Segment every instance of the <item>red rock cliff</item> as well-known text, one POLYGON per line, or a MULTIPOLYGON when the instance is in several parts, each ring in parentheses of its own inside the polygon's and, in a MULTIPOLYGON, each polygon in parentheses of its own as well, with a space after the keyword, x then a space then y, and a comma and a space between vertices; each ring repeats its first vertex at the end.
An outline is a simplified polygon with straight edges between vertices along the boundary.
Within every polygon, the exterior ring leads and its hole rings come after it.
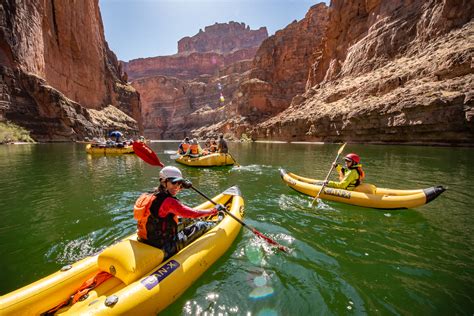
POLYGON ((124 68, 131 80, 158 75, 171 76, 187 80, 191 80, 200 75, 216 75, 219 68, 227 66, 238 61, 253 58, 258 47, 262 41, 269 36, 265 27, 256 30, 252 30, 243 23, 230 22, 228 23, 217 23, 211 26, 205 28, 206 32, 201 32, 192 37, 187 37, 180 40, 178 54, 171 55, 136 59, 124 63, 124 68))
POLYGON ((312 7, 301 21, 295 21, 266 40, 260 46, 254 59, 254 64, 251 72, 249 81, 243 83, 241 87, 243 97, 239 99, 237 112, 254 120, 276 114, 287 108, 294 96, 304 92, 310 68, 313 63, 322 53, 328 19, 328 7, 322 3, 312 7))
POLYGON ((228 106, 243 77, 248 79, 248 71, 252 65, 252 60, 262 40, 267 37, 266 27, 253 32, 243 23, 231 22, 227 24, 216 24, 210 27, 206 27, 206 31, 180 42, 181 47, 185 46, 188 51, 183 51, 175 55, 133 60, 125 64, 125 68, 132 79, 132 85, 140 92, 142 104, 142 112, 144 119, 145 133, 146 137, 162 139, 180 138, 190 134, 193 129, 216 123, 225 119, 228 106), (203 51, 213 46, 218 51, 203 51), (224 103, 220 99, 221 92, 225 99, 224 103), (232 43, 231 48, 224 43, 232 43))
POLYGON ((138 133, 141 128, 141 122, 139 96, 123 79, 123 72, 114 54, 109 49, 106 43, 98 4, 98 0, 78 1, 72 2, 68 1, 46 0, 22 1, 4 0, 0 7, 3 13, 0 17, 0 47, 1 75, 0 118, 11 120, 30 129, 37 140, 71 140, 101 134, 103 128, 118 128, 138 133), (115 118, 120 111, 123 115, 121 119, 115 118), (118 110, 110 111, 110 106, 118 110))
POLYGON ((186 37, 178 41, 178 53, 201 52, 211 52, 227 53, 245 48, 258 47, 262 41, 266 39, 268 35, 266 28, 262 27, 257 30, 250 30, 250 27, 245 25, 245 23, 239 23, 232 21, 228 23, 216 23, 210 26, 206 26, 204 31, 200 30, 199 33, 192 37, 186 37))
POLYGON ((311 67, 306 93, 294 98, 292 104, 287 110, 259 125, 255 130, 254 138, 298 140, 372 142, 441 144, 473 144, 474 134, 473 86, 474 25, 472 21, 474 4, 468 1, 433 0, 429 1, 390 1, 334 0, 331 4, 325 46, 322 54, 311 67))

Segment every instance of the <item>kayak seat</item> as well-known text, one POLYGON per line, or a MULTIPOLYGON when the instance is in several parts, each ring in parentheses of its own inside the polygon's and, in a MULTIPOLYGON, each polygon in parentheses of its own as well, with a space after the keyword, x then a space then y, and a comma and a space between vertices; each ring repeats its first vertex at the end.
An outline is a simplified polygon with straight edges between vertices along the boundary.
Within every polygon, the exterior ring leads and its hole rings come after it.
POLYGON ((370 194, 376 194, 377 189, 375 185, 367 183, 363 183, 354 188, 354 191, 359 192, 370 194))
POLYGON ((107 272, 118 278, 127 285, 135 281, 159 265, 163 261, 164 253, 162 250, 135 240, 124 240, 104 250, 98 257, 98 266, 100 270, 107 272))

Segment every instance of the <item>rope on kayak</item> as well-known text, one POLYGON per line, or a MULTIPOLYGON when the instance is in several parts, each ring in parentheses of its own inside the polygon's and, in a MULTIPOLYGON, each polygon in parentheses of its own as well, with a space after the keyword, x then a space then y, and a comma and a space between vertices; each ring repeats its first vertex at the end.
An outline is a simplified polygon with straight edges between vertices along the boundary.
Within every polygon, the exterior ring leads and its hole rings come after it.
POLYGON ((75 293, 70 296, 67 300, 59 304, 41 315, 49 316, 50 315, 54 315, 54 313, 65 306, 72 305, 79 301, 83 300, 87 298, 87 294, 95 288, 113 276, 105 271, 101 271, 96 274, 84 282, 75 293))

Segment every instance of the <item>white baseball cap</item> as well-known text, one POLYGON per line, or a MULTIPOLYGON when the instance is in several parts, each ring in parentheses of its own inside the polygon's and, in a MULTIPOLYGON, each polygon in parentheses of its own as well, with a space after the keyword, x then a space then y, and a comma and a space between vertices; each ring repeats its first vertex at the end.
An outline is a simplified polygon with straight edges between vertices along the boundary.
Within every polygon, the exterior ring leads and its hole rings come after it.
POLYGON ((166 166, 159 172, 160 179, 169 180, 173 183, 181 182, 184 181, 181 171, 176 167, 172 166, 166 166))

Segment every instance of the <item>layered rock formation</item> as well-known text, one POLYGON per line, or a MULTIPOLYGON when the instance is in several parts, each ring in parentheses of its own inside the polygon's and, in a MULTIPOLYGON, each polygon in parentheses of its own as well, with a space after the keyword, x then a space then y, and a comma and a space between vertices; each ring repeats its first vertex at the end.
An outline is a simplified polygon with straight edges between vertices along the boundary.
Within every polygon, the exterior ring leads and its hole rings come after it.
POLYGON ((172 76, 185 80, 192 80, 201 75, 216 75, 219 69, 241 60, 252 59, 261 42, 269 36, 265 27, 256 30, 252 30, 243 23, 230 22, 228 23, 217 23, 211 26, 206 27, 204 33, 202 30, 193 37, 185 37, 178 42, 178 53, 174 55, 135 59, 128 62, 124 62, 124 68, 128 75, 130 80, 158 75, 172 76))
POLYGON ((141 93, 142 111, 146 137, 154 139, 180 139, 186 136, 190 136, 190 132, 196 128, 217 123, 226 119, 225 102, 220 102, 220 95, 231 96, 238 87, 243 75, 239 73, 232 73, 224 76, 208 77, 200 77, 195 80, 183 80, 173 77, 157 76, 138 79, 132 82, 133 86, 141 93))
POLYGON ((139 97, 134 88, 126 83, 123 72, 114 53, 110 51, 105 40, 103 28, 97 0, 72 2, 66 1, 24 1, 4 0, 0 6, 0 79, 0 119, 10 120, 29 129, 36 140, 45 141, 61 141, 81 139, 87 136, 97 136, 102 134, 104 129, 118 128, 137 134, 142 129, 139 97))
POLYGON ((253 68, 250 75, 250 79, 242 84, 241 89, 242 98, 236 101, 237 113, 254 121, 277 114, 287 108, 293 97, 304 92, 311 66, 322 53, 328 19, 328 7, 322 3, 310 8, 304 19, 299 22, 295 21, 263 42, 258 50, 254 60, 253 68))
POLYGON ((295 97, 290 107, 278 115, 260 124, 253 132, 254 138, 297 140, 443 144, 473 144, 474 135, 473 110, 473 89, 474 25, 472 21, 474 6, 471 2, 435 1, 352 1, 334 0, 331 5, 326 40, 323 54, 313 64, 308 81, 308 90, 302 95, 295 97))
POLYGON ((248 72, 253 66, 252 60, 262 40, 268 37, 266 29, 252 30, 243 23, 230 22, 206 27, 204 32, 200 31, 196 36, 182 39, 179 43, 179 53, 171 56, 165 56, 133 60, 124 64, 134 87, 140 92, 142 105, 142 113, 144 118, 145 134, 148 138, 169 139, 181 138, 190 134, 191 130, 207 125, 211 125, 224 120, 228 114, 228 104, 233 98, 241 82, 248 77, 248 72), (224 97, 224 101, 219 100, 221 93, 224 97), (215 50, 205 51, 212 48, 215 50))
POLYGON ((199 33, 192 37, 186 37, 178 41, 178 53, 199 52, 209 52, 228 53, 246 48, 251 48, 258 47, 268 36, 266 28, 262 27, 257 30, 251 30, 250 27, 245 25, 245 23, 239 23, 232 21, 228 23, 216 23, 211 26, 206 26, 204 31, 199 30, 199 33))
POLYGON ((203 127, 193 132, 203 136, 219 127, 221 131, 234 134, 238 138, 242 132, 252 135, 253 139, 324 141, 330 142, 341 141, 355 142, 474 145, 473 108, 473 64, 474 52, 473 3, 466 1, 432 0, 367 1, 363 0, 333 0, 327 14, 327 24, 325 28, 323 5, 313 6, 303 21, 292 24, 263 43, 254 61, 255 68, 249 77, 239 88, 241 98, 232 100, 233 118, 215 125, 203 127), (316 35, 315 30, 320 30, 313 48, 292 50, 291 57, 305 65, 300 72, 291 73, 294 67, 284 67, 289 54, 281 54, 291 42, 291 37, 283 36, 293 28, 300 37, 316 35), (281 73, 286 71, 298 79, 295 86, 283 81, 281 73), (316 16, 321 26, 310 30, 308 35, 309 16, 316 16), (305 67, 307 71, 305 87, 301 84, 305 67))
POLYGON ((201 75, 210 75, 215 76, 221 67, 226 67, 237 61, 252 59, 255 55, 257 47, 252 47, 239 50, 228 54, 224 54, 213 52, 197 52, 182 54, 177 54, 169 56, 162 56, 139 59, 132 60, 127 63, 123 63, 125 71, 127 72, 129 80, 163 75, 178 78, 184 80, 192 80, 201 75))
POLYGON ((328 7, 322 3, 311 7, 305 16, 301 21, 295 21, 264 41, 259 48, 251 65, 251 69, 246 76, 241 77, 238 88, 224 110, 227 120, 196 129, 193 133, 203 137, 209 134, 213 134, 217 130, 221 133, 225 133, 238 139, 243 132, 257 135, 254 131, 259 123, 274 116, 287 108, 295 95, 304 93, 311 67, 322 54, 328 22, 328 7))

